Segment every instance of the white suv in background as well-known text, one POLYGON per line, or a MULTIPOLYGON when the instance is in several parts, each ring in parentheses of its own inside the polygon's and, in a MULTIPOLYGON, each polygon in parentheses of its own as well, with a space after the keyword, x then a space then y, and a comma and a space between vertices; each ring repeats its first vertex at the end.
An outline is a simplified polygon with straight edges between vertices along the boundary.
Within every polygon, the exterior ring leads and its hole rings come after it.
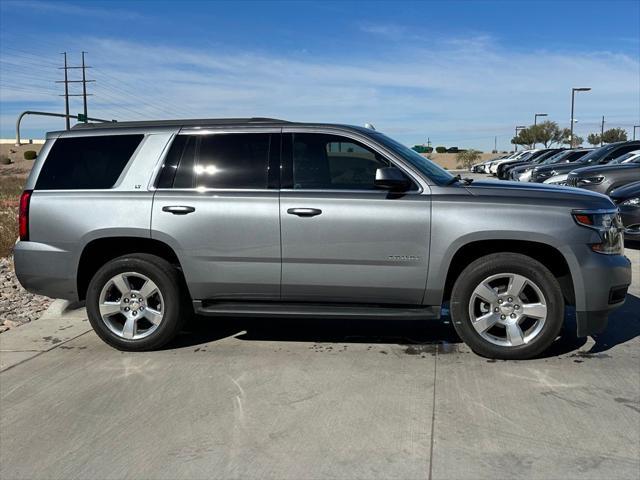
POLYGON ((495 175, 497 174, 497 170, 499 165, 508 161, 518 160, 522 159, 523 160, 530 155, 540 149, 528 149, 515 153, 509 157, 497 160, 491 163, 488 168, 488 173, 495 175))

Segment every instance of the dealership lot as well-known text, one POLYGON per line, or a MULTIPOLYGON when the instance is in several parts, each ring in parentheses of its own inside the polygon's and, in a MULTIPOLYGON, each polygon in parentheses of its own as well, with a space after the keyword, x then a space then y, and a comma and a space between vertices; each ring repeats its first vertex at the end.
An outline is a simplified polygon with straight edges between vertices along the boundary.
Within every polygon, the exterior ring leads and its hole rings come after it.
POLYGON ((81 310, 57 314, 0 336, 3 371, 0 375, 0 478, 476 478, 638 478, 640 461, 640 249, 626 249, 633 262, 634 283, 624 307, 611 316, 609 330, 595 339, 576 339, 569 331, 540 359, 518 362, 493 361, 478 357, 459 341, 446 320, 436 323, 376 321, 365 322, 223 319, 196 319, 169 349, 147 353, 122 353, 105 346, 90 329, 81 310))

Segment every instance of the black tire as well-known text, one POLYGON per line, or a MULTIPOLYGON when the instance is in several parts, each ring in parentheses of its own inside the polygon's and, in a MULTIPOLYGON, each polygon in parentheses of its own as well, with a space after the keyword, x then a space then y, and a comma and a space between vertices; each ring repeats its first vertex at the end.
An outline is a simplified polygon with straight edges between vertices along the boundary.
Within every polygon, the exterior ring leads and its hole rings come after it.
POLYGON ((451 314, 455 330, 464 342, 476 353, 484 357, 508 360, 527 359, 537 356, 549 347, 557 337, 563 325, 564 317, 564 298, 558 281, 544 265, 528 256, 515 253, 498 253, 479 258, 466 267, 455 282, 452 292, 450 306, 451 314), (473 326, 469 312, 469 304, 475 288, 488 277, 504 273, 521 275, 534 282, 543 293, 547 304, 547 316, 541 330, 530 342, 517 346, 503 346, 492 343, 480 335, 473 326))
POLYGON ((185 319, 191 312, 185 290, 180 286, 183 284, 180 273, 167 261, 159 257, 148 254, 137 253, 121 256, 108 262, 98 270, 89 283, 86 298, 86 307, 90 323, 99 337, 108 344, 119 350, 130 351, 145 351, 158 349, 172 340, 180 331, 185 319), (127 272, 135 272, 146 276, 156 284, 164 300, 164 314, 162 320, 156 329, 145 338, 135 339, 127 339, 119 336, 110 330, 102 319, 99 308, 100 296, 102 289, 109 280, 118 274, 127 272))

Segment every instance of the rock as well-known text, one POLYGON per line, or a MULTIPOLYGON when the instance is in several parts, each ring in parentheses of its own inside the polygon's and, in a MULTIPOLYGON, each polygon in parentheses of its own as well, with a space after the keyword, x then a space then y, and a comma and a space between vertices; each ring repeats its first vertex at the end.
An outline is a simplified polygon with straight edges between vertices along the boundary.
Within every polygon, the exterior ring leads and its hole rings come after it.
POLYGON ((15 276, 12 258, 0 258, 0 333, 37 319, 46 310, 53 300, 47 297, 37 295, 30 293, 23 289, 15 276))

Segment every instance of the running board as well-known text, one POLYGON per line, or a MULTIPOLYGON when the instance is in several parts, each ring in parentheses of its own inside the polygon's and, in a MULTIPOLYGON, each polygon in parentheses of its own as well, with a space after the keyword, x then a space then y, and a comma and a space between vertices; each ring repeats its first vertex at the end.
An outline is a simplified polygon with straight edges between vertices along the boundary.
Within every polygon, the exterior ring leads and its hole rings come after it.
POLYGON ((325 304, 266 302, 209 302, 193 301, 195 314, 209 316, 241 316, 264 317, 313 317, 375 319, 401 319, 405 320, 440 319, 440 306, 403 306, 336 304, 325 304))

